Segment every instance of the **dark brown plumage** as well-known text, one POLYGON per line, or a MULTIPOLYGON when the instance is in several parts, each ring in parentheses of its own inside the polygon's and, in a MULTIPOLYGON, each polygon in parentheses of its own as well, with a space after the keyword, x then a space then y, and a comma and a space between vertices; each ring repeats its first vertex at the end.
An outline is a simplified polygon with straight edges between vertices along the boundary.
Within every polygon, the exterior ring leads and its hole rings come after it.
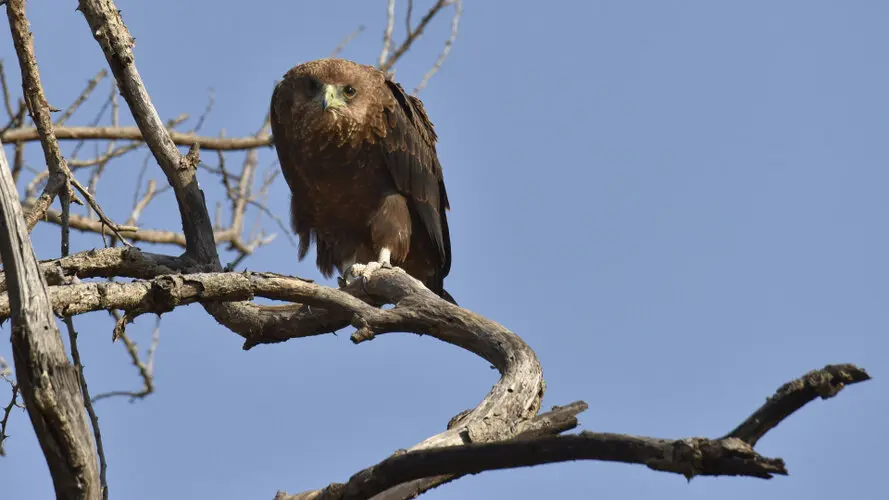
POLYGON ((270 116, 273 136, 282 171, 291 191, 291 223, 300 240, 298 257, 304 259, 312 242, 316 243, 317 265, 324 277, 331 277, 335 268, 348 279, 351 266, 370 272, 384 261, 401 268, 441 296, 454 302, 442 285, 450 270, 451 252, 446 211, 449 206, 442 173, 435 146, 437 136, 420 100, 407 94, 402 87, 376 68, 340 59, 321 59, 296 66, 286 73, 272 94, 270 116))

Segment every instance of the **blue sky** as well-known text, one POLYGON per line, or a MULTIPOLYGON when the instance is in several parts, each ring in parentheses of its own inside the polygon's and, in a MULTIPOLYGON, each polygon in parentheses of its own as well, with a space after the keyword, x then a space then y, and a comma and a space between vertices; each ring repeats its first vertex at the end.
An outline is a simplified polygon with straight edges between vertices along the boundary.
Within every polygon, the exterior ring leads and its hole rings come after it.
MULTIPOLYGON (((774 479, 684 478, 630 465, 584 462, 485 473, 455 482, 425 495, 431 499, 642 498, 692 499, 881 498, 889 394, 882 382, 889 359, 887 340, 889 177, 889 64, 889 3, 876 1, 626 1, 466 3, 458 41, 442 70, 421 95, 440 136, 439 150, 452 205, 450 222, 454 261, 446 286, 461 304, 506 325, 525 339, 541 358, 547 385, 544 407, 581 399, 590 403, 580 429, 669 437, 721 435, 735 426, 782 383, 828 363, 854 362, 868 369, 875 380, 848 389, 833 401, 815 401, 769 434, 757 446, 762 455, 784 457, 792 475, 774 479)), ((106 445, 112 498, 272 498, 278 488, 292 492, 325 486, 442 430, 453 415, 479 402, 498 376, 484 360, 428 337, 394 334, 354 347, 345 332, 242 351, 240 338, 218 326, 196 305, 164 317, 155 365, 157 394, 134 404, 122 399, 97 403, 106 445)), ((368 27, 342 55, 368 64, 376 61, 385 20, 385 1, 326 2, 121 0, 118 5, 136 38, 136 62, 162 117, 202 113, 211 86, 217 102, 202 131, 243 136, 256 130, 266 112, 273 83, 292 65, 326 55, 360 23, 368 27)), ((64 109, 105 62, 73 0, 68 7, 28 3, 41 74, 51 104, 64 109)), ((0 470, 5 499, 51 498, 50 478, 26 415, 16 411, 0 470)), ((92 392, 139 387, 122 347, 110 342, 112 324, 103 312, 76 319, 92 392)), ((144 150, 117 161, 99 185, 98 199, 113 218, 126 218, 144 150)), ((437 55, 451 26, 444 16, 397 66, 397 78, 412 89, 437 55)), ((319 278, 312 257, 297 264, 294 248, 282 237, 244 262, 247 268, 319 278)), ((142 221, 148 227, 179 228, 169 192, 142 221)), ((41 259, 58 255, 58 228, 47 225, 32 235, 41 259)), ((4 29, 0 49, 15 90, 20 88, 10 36, 4 29)), ((129 329, 141 346, 149 345, 154 318, 144 317, 129 329)), ((268 201, 275 213, 287 215, 289 195, 280 181, 268 201)), ((218 179, 205 174, 201 184, 213 204, 222 196, 218 179)), ((69 121, 85 125, 98 110, 99 98, 69 121)), ((76 236, 75 251, 102 244, 91 236, 76 236)), ((31 147, 29 163, 42 169, 40 150, 31 147)), ((269 149, 259 156, 264 167, 276 160, 269 149)))

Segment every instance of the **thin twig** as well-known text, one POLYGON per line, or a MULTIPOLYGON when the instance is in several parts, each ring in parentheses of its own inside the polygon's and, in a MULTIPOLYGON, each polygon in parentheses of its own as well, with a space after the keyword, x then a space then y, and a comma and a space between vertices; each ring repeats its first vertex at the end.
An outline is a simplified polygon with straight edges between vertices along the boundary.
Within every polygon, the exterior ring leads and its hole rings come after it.
POLYGON ((152 179, 148 181, 146 191, 144 195, 134 206, 126 225, 135 225, 140 217, 142 212, 149 203, 153 200, 157 193, 156 188, 156 181, 152 179))
MULTIPOLYGON (((75 329, 72 316, 64 316, 64 322, 68 331, 70 347, 75 368, 76 368, 83 397, 84 404, 90 419, 96 443, 96 448, 99 459, 99 476, 103 500, 108 500, 108 488, 106 476, 107 466, 98 418, 90 399, 87 381, 84 372, 84 368, 80 356, 77 340, 78 335, 75 329)), ((69 219, 70 213, 71 191, 70 186, 66 186, 59 195, 62 208, 61 241, 61 256, 65 259, 70 253, 70 232, 69 219)))
POLYGON ((386 63, 389 52, 392 42, 392 37, 394 29, 395 19, 395 0, 387 0, 387 21, 383 39, 383 46, 378 59, 378 66, 381 67, 386 63))
POLYGON ((406 29, 405 33, 410 33, 412 30, 412 16, 414 4, 413 0, 408 0, 408 4, 406 14, 405 23, 406 29))
POLYGON ((452 21, 451 32, 446 42, 443 50, 431 69, 424 75, 422 80, 413 91, 414 95, 418 94, 427 84, 430 79, 438 72, 449 53, 453 44, 457 38, 459 21, 462 15, 462 0, 455 0, 455 12, 452 21))
POLYGON ((86 199, 89 205, 97 214, 104 225, 108 226, 112 233, 126 246, 132 246, 120 233, 122 227, 112 221, 106 215, 90 192, 77 181, 77 179, 72 176, 70 177, 71 183, 86 199))
POLYGON ((0 87, 2 87, 2 94, 5 108, 10 119, 14 118, 16 115, 13 110, 11 104, 10 96, 6 77, 4 65, 2 60, 0 60, 0 87))
POLYGON ((87 86, 78 97, 63 113, 54 123, 55 126, 62 126, 86 100, 91 94, 98 84, 107 74, 107 70, 102 68, 97 75, 88 82, 87 86))
MULTIPOLYGON (((78 159, 69 160, 68 164, 71 169, 74 170, 81 168, 93 166, 110 161, 123 155, 128 152, 138 148, 145 143, 141 141, 133 141, 122 146, 119 146, 108 152, 90 159, 76 160, 78 159)), ((114 140, 108 143, 112 146, 114 146, 114 140)))
POLYGON ((329 58, 333 58, 338 57, 345 47, 364 30, 365 26, 364 25, 360 25, 343 39, 337 47, 330 53, 329 58))
POLYGON ((212 110, 215 102, 215 93, 213 88, 209 88, 209 99, 204 111, 199 118, 196 124, 191 131, 191 133, 195 133, 199 132, 203 125, 207 117, 212 110))
MULTIPOLYGON (((7 379, 11 386, 12 392, 12 396, 10 402, 4 409, 3 419, 0 422, 0 456, 6 456, 5 448, 4 445, 5 441, 9 436, 6 432, 7 430, 9 417, 13 408, 17 406, 17 399, 19 388, 17 384, 7 379)), ((3 378, 6 379, 5 375, 3 378)))
MULTIPOLYGON (((182 146, 189 146, 200 144, 201 150, 223 150, 228 151, 252 149, 258 147, 271 147, 271 137, 267 135, 221 139, 216 137, 200 136, 190 133, 176 132, 168 129, 170 137, 175 145, 182 146)), ((103 127, 95 126, 69 127, 59 127, 54 130, 57 140, 94 140, 99 139, 114 140, 143 140, 143 136, 137 127, 103 127)), ((27 142, 39 140, 39 134, 36 128, 25 127, 8 130, 0 139, 4 143, 22 141, 27 142)))
POLYGON ((23 125, 24 117, 24 112, 27 111, 25 102, 20 98, 18 102, 19 107, 19 111, 13 115, 9 117, 9 119, 6 126, 0 131, 0 135, 5 132, 14 128, 20 127, 23 125))
MULTIPOLYGON (((14 159, 12 171, 13 180, 17 183, 21 172, 24 166, 24 142, 16 142, 15 145, 14 159)), ((15 126, 20 126, 24 123, 24 119, 27 109, 24 100, 20 99, 19 102, 19 110, 12 124, 15 126)))
POLYGON ((422 18, 417 26, 413 31, 409 32, 407 37, 403 43, 394 51, 387 61, 379 65, 379 69, 385 72, 391 70, 392 66, 407 52, 412 45, 422 34, 424 30, 431 21, 442 9, 455 0, 438 0, 422 18))
MULTIPOLYGON (((118 95, 116 82, 112 81, 110 92, 108 97, 101 107, 99 111, 89 124, 91 126, 96 126, 102 119, 110 106, 112 109, 112 117, 113 127, 118 125, 116 120, 117 116, 118 106, 117 101, 118 95)), ((69 161, 74 159, 85 143, 85 140, 81 140, 74 147, 70 156, 69 161)))
POLYGON ((95 437, 100 469, 99 474, 103 500, 108 500, 107 467, 107 463, 104 451, 98 418, 90 398, 87 384, 77 344, 77 333, 74 326, 72 317, 68 316, 63 319, 68 330, 71 347, 73 361, 78 370, 79 378, 83 395, 84 404, 89 415, 94 432, 95 437))
MULTIPOLYGON (((93 398, 93 402, 95 402, 112 397, 125 396, 129 397, 131 402, 137 399, 143 399, 154 392, 153 373, 154 354, 159 343, 160 323, 160 317, 158 315, 151 344, 147 353, 147 361, 143 363, 138 352, 138 345, 131 340, 125 331, 119 331, 119 338, 123 343, 132 363, 137 369, 143 382, 143 389, 139 391, 112 391, 100 394, 93 398)), ((121 318, 114 310, 116 320, 119 322, 121 318)))

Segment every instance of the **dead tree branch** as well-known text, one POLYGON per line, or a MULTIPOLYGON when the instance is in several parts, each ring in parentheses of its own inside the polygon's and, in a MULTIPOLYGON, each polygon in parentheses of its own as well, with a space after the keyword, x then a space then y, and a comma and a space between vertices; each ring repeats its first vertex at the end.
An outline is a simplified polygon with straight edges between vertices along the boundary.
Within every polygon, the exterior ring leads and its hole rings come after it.
MULTIPOLYGON (((160 315, 190 304, 199 304, 219 322, 245 339, 243 349, 354 327, 351 340, 357 344, 394 331, 431 336, 474 353, 493 365, 502 376, 476 407, 454 416, 444 431, 352 476, 347 482, 296 495, 278 494, 278 498, 345 498, 406 499, 469 473, 579 459, 641 463, 653 469, 686 475, 741 475, 761 477, 787 473, 781 460, 762 457, 752 449, 760 437, 815 397, 831 397, 846 385, 868 379, 867 373, 852 365, 829 366, 782 387, 774 397, 731 433, 718 439, 692 438, 675 440, 601 433, 559 434, 577 427, 577 415, 587 408, 581 401, 539 415, 545 385, 537 356, 521 338, 498 323, 442 300, 404 272, 387 268, 342 290, 295 277, 255 272, 223 272, 216 245, 226 243, 240 255, 228 269, 272 238, 255 229, 244 239, 247 206, 252 206, 282 224, 262 203, 274 176, 258 176, 258 148, 272 146, 267 117, 255 136, 239 138, 197 136, 214 98, 188 134, 173 130, 173 124, 162 122, 138 73, 132 49, 133 40, 112 0, 79 0, 79 7, 138 126, 120 128, 115 90, 92 125, 83 127, 63 126, 106 74, 103 69, 53 126, 40 85, 22 0, 15 0, 7 10, 22 68, 25 97, 36 126, 25 127, 24 106, 15 117, 1 67, 0 76, 10 123, 0 137, 17 145, 14 172, 33 169, 22 162, 22 144, 40 139, 49 167, 32 181, 24 206, 37 216, 63 226, 63 257, 37 264, 28 240, 4 155, 0 157, 2 226, 12 237, 0 240, 3 260, 10 262, 0 274, 0 320, 12 318, 15 359, 24 398, 61 498, 96 498, 104 485, 104 456, 99 474, 83 408, 87 385, 65 358, 52 314, 64 316, 75 339, 71 317, 103 309, 115 316, 114 337, 120 337, 144 384, 142 391, 118 391, 96 396, 95 400, 120 394, 138 398, 154 392, 152 361, 157 344, 157 328, 144 362, 137 345, 126 335, 125 326, 143 313, 160 315), (137 194, 126 226, 115 226, 95 203, 95 187, 107 164, 145 143, 164 173, 178 203, 182 232, 135 228, 141 213, 160 191, 152 179, 141 197, 142 173, 137 179, 137 194), (123 240, 173 244, 186 249, 182 257, 154 254, 131 248, 106 248, 66 256, 69 228, 112 236, 112 246, 123 240), (214 228, 196 173, 197 168, 219 177, 228 199, 229 228, 222 227, 220 211, 214 228), (79 140, 74 153, 87 141, 109 141, 103 154, 97 145, 94 158, 64 162, 57 140, 79 140), (69 213, 72 184, 101 217, 99 221, 69 213), (223 151, 247 150, 239 175, 225 164, 223 151), (88 190, 72 176, 69 168, 93 167, 88 190), (219 168, 200 162, 200 149, 219 151, 219 168), (258 297, 286 302, 272 307, 249 302, 258 297), (63 212, 48 208, 61 188, 63 212), (51 353, 34 362, 35 349, 49 346, 51 353), (111 126, 98 126, 107 109, 112 109, 111 126), (51 377, 35 378, 35 369, 53 369, 51 377), (63 172, 60 188, 53 176, 63 172), (44 180, 43 196, 35 195, 44 180), (179 146, 191 147, 186 155, 179 146)), ((413 1, 408 1, 406 40, 392 50, 396 2, 389 1, 379 68, 389 72, 445 7, 454 5, 451 32, 439 57, 414 91, 420 91, 441 66, 456 39, 462 8, 461 0, 437 0, 414 28, 411 24, 413 1)), ((337 48, 335 54, 360 31, 360 27, 337 48)), ((98 422, 89 406, 98 439, 98 422)), ((4 417, 0 440, 6 435, 4 417)))
MULTIPOLYGON (((138 391, 113 391, 100 394, 92 398, 94 402, 111 397, 124 396, 129 397, 131 402, 137 399, 142 399, 153 393, 155 389, 154 383, 153 370, 154 355, 159 344, 160 319, 158 316, 150 346, 148 349, 146 356, 147 361, 143 362, 138 350, 138 345, 130 339, 126 332, 121 332, 119 338, 123 343, 132 363, 138 371, 143 383, 143 388, 138 391)), ((114 310, 116 322, 120 322, 121 318, 114 310)))
POLYGON ((68 361, 49 301, 47 290, 34 253, 3 148, 0 143, 0 235, 0 252, 7 277, 8 295, 12 325, 12 342, 16 376, 27 410, 51 472, 57 497, 64 499, 97 499, 100 495, 100 483, 93 439, 86 416, 76 368, 68 361))
POLYGON ((458 34, 459 22, 462 16, 462 0, 454 0, 455 9, 451 24, 451 31, 449 36, 445 43, 444 49, 430 69, 423 77, 421 81, 413 91, 414 95, 418 94, 428 83, 431 78, 436 74, 443 64, 456 40, 458 34))
MULTIPOLYGON (((50 175, 43 192, 35 203, 33 208, 25 215, 29 232, 49 207, 61 189, 70 189, 68 182, 70 174, 54 134, 49 105, 42 87, 33 46, 33 38, 25 12, 25 0, 8 0, 7 5, 7 15, 21 71, 23 92, 28 109, 36 125, 35 138, 40 140, 50 175)), ((8 142, 5 138, 1 142, 8 142)))
POLYGON ((79 9, 83 14, 95 39, 100 45, 113 74, 146 143, 158 162, 174 192, 178 203, 186 242, 186 253, 198 262, 219 266, 210 217, 195 175, 195 170, 199 160, 199 151, 197 143, 192 145, 188 155, 182 156, 168 131, 151 102, 135 64, 135 57, 132 51, 133 39, 120 16, 120 12, 111 0, 80 0, 79 9))
POLYGON ((338 57, 348 44, 358 36, 365 29, 365 25, 359 25, 356 29, 344 38, 337 47, 335 47, 328 57, 333 58, 338 57))
MULTIPOLYGON (((225 151, 244 150, 259 147, 271 147, 271 136, 267 135, 261 136, 237 138, 224 138, 208 136, 202 136, 192 133, 170 131, 169 135, 173 145, 184 146, 192 146, 199 145, 204 150, 218 150, 225 151)), ((127 140, 142 141, 146 140, 139 128, 135 127, 91 126, 76 126, 74 127, 58 127, 54 129, 55 135, 58 140, 127 140)), ((31 127, 8 129, 0 138, 4 142, 28 142, 39 140, 39 130, 31 127)))
POLYGON ((378 66, 381 71, 390 71, 396 62, 410 49, 414 42, 422 36, 424 30, 440 11, 455 1, 453 0, 437 0, 436 2, 421 19, 417 26, 413 30, 409 31, 406 38, 401 45, 396 48, 386 60, 381 53, 381 60, 378 66))
POLYGON ((395 22, 395 0, 387 0, 387 18, 386 27, 384 32, 382 48, 378 60, 378 66, 382 67, 387 61, 391 44, 395 22))
POLYGON ((54 126, 59 127, 63 125, 90 96, 100 81, 107 76, 107 71, 103 67, 95 77, 88 82, 87 86, 84 90, 78 97, 64 112, 55 122, 54 126))
MULTIPOLYGON (((342 500, 407 498, 399 495, 374 496, 399 483, 445 475, 451 478, 485 471, 578 460, 594 460, 645 465, 654 470, 681 474, 688 479, 697 476, 744 476, 770 479, 774 474, 787 475, 783 459, 763 457, 753 450, 756 440, 805 404, 820 396, 825 399, 834 396, 847 385, 870 379, 865 371, 853 365, 829 365, 822 369, 813 371, 785 385, 737 429, 724 437, 716 439, 699 438, 665 439, 583 431, 577 435, 526 436, 522 433, 510 440, 487 443, 476 443, 395 454, 382 462, 357 473, 346 483, 333 483, 324 489, 293 495, 279 492, 275 500, 342 500), (745 431, 751 424, 757 429, 745 431)), ((424 487, 413 490, 415 495, 429 489, 424 487)))
POLYGON ((11 390, 11 398, 9 404, 4 408, 2 421, 0 419, 0 456, 6 456, 4 444, 9 435, 7 433, 8 422, 11 412, 14 407, 18 406, 17 401, 19 390, 19 386, 7 377, 5 363, 0 356, 0 376, 10 384, 11 390))

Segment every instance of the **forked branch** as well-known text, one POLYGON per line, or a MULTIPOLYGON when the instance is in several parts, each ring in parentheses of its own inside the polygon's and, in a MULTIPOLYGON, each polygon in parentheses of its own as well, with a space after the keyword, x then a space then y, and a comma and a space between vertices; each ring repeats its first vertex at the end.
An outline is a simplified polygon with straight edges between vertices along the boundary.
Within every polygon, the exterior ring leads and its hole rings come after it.
POLYGON ((654 470, 681 474, 688 479, 697 476, 746 476, 766 479, 788 473, 781 458, 765 458, 753 450, 756 440, 804 405, 818 397, 825 399, 834 396, 847 385, 864 381, 870 378, 864 370, 852 365, 829 365, 820 370, 815 370, 782 386, 765 404, 735 430, 722 438, 710 439, 697 437, 682 439, 666 439, 584 431, 576 435, 554 435, 539 437, 526 437, 522 434, 511 440, 488 443, 472 443, 396 454, 377 464, 353 475, 347 483, 333 483, 324 489, 293 495, 279 492, 275 500, 341 500, 410 498, 400 494, 378 494, 403 482, 432 478, 413 491, 419 493, 440 482, 433 479, 445 475, 448 479, 484 471, 579 460, 594 460, 645 465, 654 470))

